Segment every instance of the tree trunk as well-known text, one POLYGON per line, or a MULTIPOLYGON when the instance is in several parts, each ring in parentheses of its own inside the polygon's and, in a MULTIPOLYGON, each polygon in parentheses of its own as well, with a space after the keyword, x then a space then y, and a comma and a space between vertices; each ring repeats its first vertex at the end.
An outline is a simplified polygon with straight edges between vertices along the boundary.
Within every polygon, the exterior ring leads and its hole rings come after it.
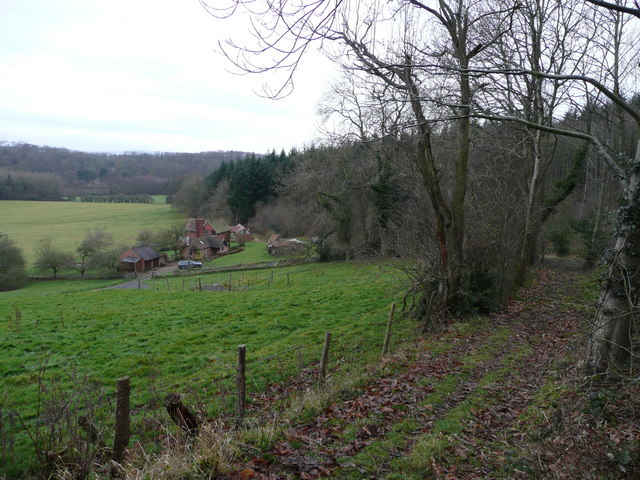
POLYGON ((539 229, 537 225, 538 201, 540 193, 540 186, 542 178, 540 138, 542 133, 537 130, 533 144, 533 171, 530 183, 525 220, 525 228, 523 237, 523 241, 514 282, 518 286, 522 286, 525 280, 528 267, 532 264, 537 238, 536 233, 539 229))
MULTIPOLYGON (((640 199, 640 173, 634 172, 629 179, 625 194, 625 205, 620 208, 617 239, 607 276, 601 288, 599 303, 588 347, 587 366, 588 370, 597 374, 618 369, 631 357, 631 340, 634 328, 640 282, 640 199)), ((640 164, 640 139, 635 152, 635 165, 640 164)))
MULTIPOLYGON (((453 306, 457 304, 461 285, 462 271, 462 266, 464 262, 464 243, 465 225, 464 206, 467 188, 469 155, 470 151, 470 134, 471 92, 469 75, 462 73, 460 77, 460 119, 458 120, 459 150, 455 166, 454 186, 451 207, 451 231, 452 249, 455 256, 450 263, 450 279, 448 305, 453 306)), ((465 54, 459 51, 458 56, 462 72, 468 69, 469 64, 465 54)))

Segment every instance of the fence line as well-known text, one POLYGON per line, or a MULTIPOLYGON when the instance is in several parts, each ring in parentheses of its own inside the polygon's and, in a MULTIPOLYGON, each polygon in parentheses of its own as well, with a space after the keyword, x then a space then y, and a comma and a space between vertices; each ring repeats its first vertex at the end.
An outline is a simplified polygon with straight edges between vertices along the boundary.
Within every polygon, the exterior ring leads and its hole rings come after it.
MULTIPOLYGON (((326 332, 319 362, 312 361, 314 344, 296 345, 273 354, 253 359, 244 344, 238 347, 238 356, 236 365, 224 362, 215 366, 230 370, 235 368, 235 392, 232 385, 234 381, 233 374, 212 377, 200 375, 188 378, 190 385, 186 387, 187 391, 191 390, 198 399, 205 385, 214 385, 215 398, 219 398, 217 403, 210 397, 206 404, 200 402, 200 410, 217 407, 218 415, 228 415, 230 407, 235 403, 236 426, 241 426, 246 413, 247 377, 253 386, 252 391, 258 392, 269 384, 264 375, 255 376, 250 366, 278 359, 279 369, 283 375, 287 370, 283 362, 290 353, 295 352, 295 359, 287 363, 293 368, 297 366, 298 374, 302 374, 305 360, 317 365, 318 387, 322 387, 326 380, 331 342, 331 332, 326 332)), ((121 377, 116 382, 113 447, 110 458, 117 464, 122 460, 123 454, 129 443, 133 428, 132 423, 142 428, 157 428, 163 425, 162 421, 149 415, 150 411, 144 404, 131 410, 131 386, 129 377, 121 377), (142 418, 133 415, 142 412, 142 418)), ((197 431, 197 425, 185 420, 185 415, 190 415, 195 419, 187 407, 180 402, 181 394, 169 394, 174 400, 164 402, 169 417, 183 430, 189 434, 197 431), (172 413, 169 404, 175 409, 172 413)), ((78 422, 88 440, 96 445, 96 451, 104 449, 104 434, 104 428, 96 427, 89 416, 82 415, 78 422)), ((391 305, 383 346, 383 354, 388 353, 395 305, 391 305)), ((4 455, 10 452, 13 446, 6 438, 7 430, 0 428, 0 450, 4 455)), ((0 404, 0 427, 9 412, 0 404)), ((163 445, 156 440, 158 450, 163 445)), ((117 469, 111 473, 117 475, 117 469)))

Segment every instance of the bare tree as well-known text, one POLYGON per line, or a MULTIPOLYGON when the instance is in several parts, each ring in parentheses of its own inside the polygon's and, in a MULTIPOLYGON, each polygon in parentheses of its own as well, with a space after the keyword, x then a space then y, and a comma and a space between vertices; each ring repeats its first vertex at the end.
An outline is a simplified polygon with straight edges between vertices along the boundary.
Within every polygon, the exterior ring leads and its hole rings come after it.
POLYGON ((180 251, 184 243, 185 233, 185 225, 175 224, 161 231, 157 236, 157 241, 160 246, 174 251, 176 257, 180 255, 180 251))
POLYGON ((103 265, 102 258, 107 252, 107 250, 113 242, 113 237, 103 228, 99 227, 91 231, 87 232, 86 236, 76 250, 80 257, 80 261, 75 263, 74 267, 84 278, 87 271, 91 268, 103 265))
MULTIPOLYGON (((630 358, 640 287, 640 186, 639 166, 640 162, 640 110, 635 102, 623 96, 616 88, 617 80, 611 82, 610 72, 603 68, 603 63, 593 63, 589 57, 577 63, 576 69, 568 72, 546 72, 538 69, 506 68, 500 71, 491 71, 510 77, 532 76, 538 78, 571 83, 582 87, 583 91, 597 92, 604 101, 610 102, 632 120, 637 140, 634 154, 621 162, 597 135, 555 123, 548 125, 528 119, 505 114, 497 115, 474 112, 474 116, 492 120, 511 121, 542 132, 585 140, 592 144, 616 177, 621 181, 623 202, 619 210, 616 232, 616 243, 610 255, 608 271, 600 293, 599 304, 590 338, 587 360, 589 371, 604 372, 621 367, 630 358)), ((607 13, 595 10, 594 25, 606 21, 607 13)), ((606 55, 610 46, 606 42, 599 45, 603 50, 600 55, 606 55)), ((478 74, 487 74, 490 69, 483 69, 472 72, 478 74)), ((636 62, 636 56, 630 56, 627 61, 636 62)), ((590 49, 597 49, 598 45, 592 44, 590 49)), ((636 14, 640 9, 633 9, 636 14)))
POLYGON ((54 246, 51 236, 42 240, 36 250, 36 260, 35 264, 42 273, 51 270, 53 274, 53 279, 57 278, 57 274, 61 269, 70 268, 74 265, 74 259, 72 254, 54 246))
POLYGON ((151 245, 151 244, 154 240, 154 236, 153 232, 149 229, 147 228, 143 228, 145 229, 140 230, 136 236, 136 240, 139 245, 151 245))

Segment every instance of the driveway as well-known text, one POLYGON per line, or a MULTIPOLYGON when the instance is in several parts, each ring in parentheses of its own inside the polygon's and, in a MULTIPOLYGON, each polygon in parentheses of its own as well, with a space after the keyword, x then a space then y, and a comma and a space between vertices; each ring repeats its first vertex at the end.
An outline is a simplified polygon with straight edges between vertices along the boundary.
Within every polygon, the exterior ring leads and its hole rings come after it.
POLYGON ((123 283, 104 288, 107 289, 146 289, 150 287, 143 282, 153 276, 156 277, 172 273, 178 270, 178 262, 172 262, 172 263, 156 269, 151 272, 146 272, 136 278, 123 283))

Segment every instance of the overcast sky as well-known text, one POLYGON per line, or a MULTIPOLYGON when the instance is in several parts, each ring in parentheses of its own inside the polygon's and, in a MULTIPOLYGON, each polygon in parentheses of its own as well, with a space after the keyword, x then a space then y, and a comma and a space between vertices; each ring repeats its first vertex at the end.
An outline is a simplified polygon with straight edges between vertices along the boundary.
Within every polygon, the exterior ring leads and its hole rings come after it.
POLYGON ((16 141, 88 151, 188 151, 231 150, 262 152, 302 146, 316 137, 316 108, 327 81, 328 61, 318 58, 306 62, 298 78, 294 95, 276 102, 255 95, 266 79, 258 76, 238 76, 229 72, 233 67, 215 51, 217 39, 244 35, 244 26, 212 18, 196 0, 0 0, 0 141, 16 141))

